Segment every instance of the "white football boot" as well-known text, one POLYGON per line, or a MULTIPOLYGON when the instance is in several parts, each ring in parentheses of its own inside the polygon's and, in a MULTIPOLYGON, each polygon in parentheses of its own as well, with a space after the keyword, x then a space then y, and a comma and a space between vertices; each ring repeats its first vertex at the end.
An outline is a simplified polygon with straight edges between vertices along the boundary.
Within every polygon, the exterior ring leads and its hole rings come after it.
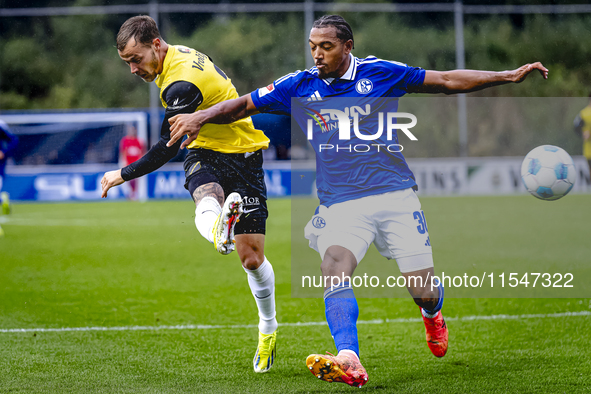
POLYGON ((235 249, 234 228, 240 217, 243 212, 243 205, 242 198, 239 193, 234 192, 228 196, 222 208, 222 211, 216 220, 213 228, 214 242, 214 246, 218 252, 224 255, 231 253, 235 249))

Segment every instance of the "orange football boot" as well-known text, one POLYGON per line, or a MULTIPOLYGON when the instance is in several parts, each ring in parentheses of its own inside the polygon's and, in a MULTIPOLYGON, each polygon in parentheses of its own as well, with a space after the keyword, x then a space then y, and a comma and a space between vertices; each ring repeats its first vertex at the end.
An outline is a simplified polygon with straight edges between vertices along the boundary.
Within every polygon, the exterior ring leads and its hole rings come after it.
POLYGON ((448 346, 448 330, 444 319, 440 310, 434 318, 428 318, 423 315, 423 319, 426 330, 426 338, 430 351, 437 357, 443 357, 446 353, 448 346))
POLYGON ((365 369, 357 358, 347 354, 343 354, 335 356, 327 352, 328 355, 313 354, 308 356, 306 360, 306 364, 313 375, 322 380, 329 382, 340 382, 345 383, 351 386, 361 388, 368 380, 368 375, 365 369))

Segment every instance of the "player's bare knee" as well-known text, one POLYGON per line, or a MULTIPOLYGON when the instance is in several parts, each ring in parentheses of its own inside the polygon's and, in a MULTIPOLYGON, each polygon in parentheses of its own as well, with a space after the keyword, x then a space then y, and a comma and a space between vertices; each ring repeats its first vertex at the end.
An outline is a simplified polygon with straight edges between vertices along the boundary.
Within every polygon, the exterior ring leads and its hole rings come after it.
POLYGON ((263 249, 257 242, 251 243, 244 243, 240 237, 237 237, 237 248, 238 254, 243 267, 249 270, 254 270, 260 267, 260 266, 265 260, 265 254, 263 249))
POLYGON ((248 253, 245 255, 241 255, 240 257, 243 267, 249 270, 254 270, 258 268, 263 262, 264 260, 264 256, 261 258, 258 254, 253 252, 254 253, 248 253))
POLYGON ((241 234, 236 236, 237 247, 237 251, 241 260, 243 267, 250 270, 255 270, 263 263, 265 258, 264 253, 264 246, 263 236, 259 234, 251 235, 241 234))

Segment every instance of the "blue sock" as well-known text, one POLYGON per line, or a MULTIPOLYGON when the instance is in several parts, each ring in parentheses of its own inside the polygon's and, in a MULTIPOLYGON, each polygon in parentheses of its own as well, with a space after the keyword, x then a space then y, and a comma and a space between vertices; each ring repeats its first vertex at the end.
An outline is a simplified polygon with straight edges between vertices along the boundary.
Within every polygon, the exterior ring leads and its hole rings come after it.
POLYGON ((347 282, 331 290, 327 289, 324 295, 326 310, 326 318, 336 346, 338 351, 345 350, 353 350, 359 358, 359 348, 356 324, 359 313, 358 305, 352 289, 347 282))
POLYGON ((438 290, 439 288, 439 299, 437 304, 433 310, 431 311, 427 310, 423 308, 423 309, 426 313, 430 315, 434 315, 441 310, 443 305, 444 299, 444 288, 442 284, 443 283, 439 283, 438 290))

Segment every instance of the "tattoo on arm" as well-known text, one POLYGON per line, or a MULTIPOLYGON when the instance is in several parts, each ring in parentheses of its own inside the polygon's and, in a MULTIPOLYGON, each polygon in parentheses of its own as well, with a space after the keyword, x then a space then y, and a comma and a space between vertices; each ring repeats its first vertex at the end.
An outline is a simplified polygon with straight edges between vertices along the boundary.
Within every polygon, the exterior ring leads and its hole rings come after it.
POLYGON ((211 182, 200 186, 196 188, 192 195, 194 201, 197 206, 203 198, 208 196, 217 199, 218 202, 222 207, 224 203, 224 192, 222 188, 219 184, 214 182, 211 182))

